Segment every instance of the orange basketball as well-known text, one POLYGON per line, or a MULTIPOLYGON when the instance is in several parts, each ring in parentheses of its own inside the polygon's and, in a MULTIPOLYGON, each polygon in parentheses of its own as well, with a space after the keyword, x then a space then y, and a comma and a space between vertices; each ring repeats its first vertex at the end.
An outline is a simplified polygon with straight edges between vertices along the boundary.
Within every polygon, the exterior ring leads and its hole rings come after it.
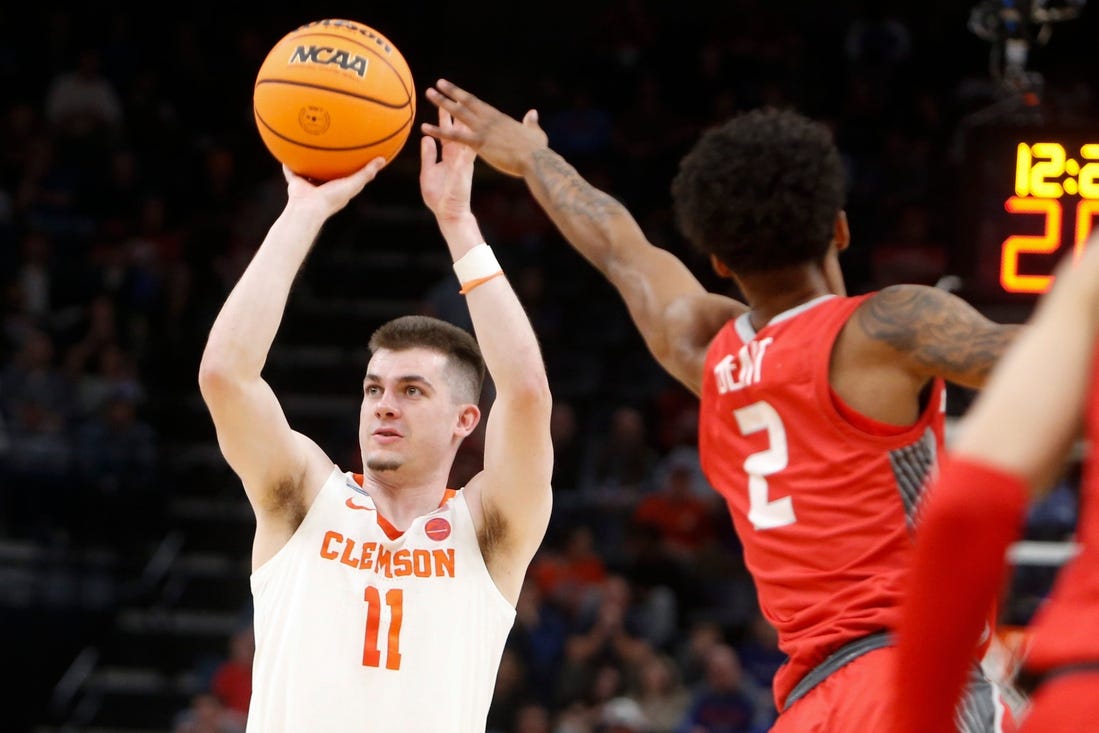
POLYGON ((379 32, 363 24, 349 20, 329 19, 306 24, 284 36, 271 50, 259 69, 253 92, 254 117, 263 142, 274 157, 299 175, 322 181, 350 174, 380 155, 391 161, 405 144, 414 122, 416 97, 409 65, 396 47, 379 32))

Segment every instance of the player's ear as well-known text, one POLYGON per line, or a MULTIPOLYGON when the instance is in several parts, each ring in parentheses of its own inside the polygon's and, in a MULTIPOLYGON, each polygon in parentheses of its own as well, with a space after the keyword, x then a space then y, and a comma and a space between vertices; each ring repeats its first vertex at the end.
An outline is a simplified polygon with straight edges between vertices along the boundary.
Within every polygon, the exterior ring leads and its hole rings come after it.
POLYGON ((463 438, 473 433, 480 421, 481 415, 480 409, 477 405, 470 403, 463 405, 456 424, 456 430, 463 438))
POLYGON ((837 214, 834 224, 833 243, 837 252, 841 252, 849 246, 850 242, 850 231, 845 211, 841 209, 837 214))
POLYGON ((727 279, 733 279, 733 274, 726 264, 721 261, 715 254, 710 254, 710 260, 711 266, 714 271, 719 277, 727 279))

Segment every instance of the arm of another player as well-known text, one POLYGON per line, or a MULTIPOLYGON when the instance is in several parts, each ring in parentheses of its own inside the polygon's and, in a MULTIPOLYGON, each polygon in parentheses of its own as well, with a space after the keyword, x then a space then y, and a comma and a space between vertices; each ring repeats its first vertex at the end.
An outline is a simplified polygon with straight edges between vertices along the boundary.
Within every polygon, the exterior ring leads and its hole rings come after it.
POLYGON ((948 730, 972 659, 971 651, 983 627, 987 610, 997 600, 1006 578, 1005 552, 1021 533, 1028 499, 1044 492, 1060 473, 1072 444, 1079 437, 1084 407, 1094 373, 1093 361, 1099 339, 1099 249, 1094 240, 1075 268, 1067 258, 1059 267, 1052 290, 1042 298, 1026 329, 1012 345, 961 423, 960 432, 936 482, 931 486, 921 515, 911 578, 907 586, 898 633, 898 675, 895 679, 896 733, 948 730))
POLYGON ((239 477, 259 518, 275 507, 274 491, 288 486, 300 491, 309 463, 318 465, 326 461, 316 444, 291 429, 277 399, 261 373, 284 313, 291 286, 325 221, 346 205, 376 174, 385 160, 380 157, 353 175, 316 186, 284 169, 288 185, 288 199, 285 207, 223 305, 210 330, 199 369, 199 388, 212 418, 223 455, 239 477))
MULTIPOLYGON (((553 457, 550 429, 551 393, 538 341, 523 307, 505 276, 494 276, 496 266, 475 274, 464 283, 469 311, 480 348, 496 392, 486 423, 483 470, 465 487, 476 506, 471 508, 480 520, 478 530, 487 543, 483 547, 486 563, 497 585, 513 604, 517 600, 526 568, 545 535, 552 507, 551 484, 553 457), (470 283, 484 280, 470 289, 470 283)), ((470 192, 476 152, 464 144, 443 140, 441 160, 437 160, 436 140, 425 136, 421 142, 421 188, 426 205, 433 211, 455 263, 484 241, 470 209, 470 192)), ((440 125, 447 130, 454 124, 447 113, 440 110, 440 125)))
POLYGON ((1078 263, 1068 258, 1060 263, 1052 289, 1040 301, 1027 329, 1013 345, 961 423, 953 451, 958 455, 987 461, 1024 479, 1033 491, 1047 490, 1062 470, 1067 456, 1080 433, 1083 411, 1099 329, 1099 236, 1094 236, 1078 263))
POLYGON ((463 129, 442 130, 431 124, 422 125, 425 134, 470 144, 486 162, 506 174, 523 178, 532 194, 571 245, 609 280, 623 299, 650 352, 668 372, 696 394, 701 392, 701 376, 706 347, 722 324, 747 308, 733 299, 707 292, 686 265, 671 253, 650 243, 629 211, 612 196, 592 186, 569 163, 548 147, 547 135, 539 126, 533 109, 519 122, 444 79, 425 92, 431 102, 463 123, 463 129))

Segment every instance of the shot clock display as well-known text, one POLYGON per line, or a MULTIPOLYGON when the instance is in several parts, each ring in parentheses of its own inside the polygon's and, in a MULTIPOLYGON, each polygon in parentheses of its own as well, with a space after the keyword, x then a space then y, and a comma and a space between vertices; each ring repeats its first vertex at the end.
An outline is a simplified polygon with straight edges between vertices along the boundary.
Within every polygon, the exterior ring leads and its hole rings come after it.
POLYGON ((1079 254, 1092 230, 1099 208, 1099 135, 1093 131, 1000 127, 975 130, 968 138, 961 174, 963 210, 963 246, 973 245, 971 261, 963 266, 970 279, 967 288, 976 300, 1026 303, 1050 288, 1054 266, 1070 252, 1079 254))

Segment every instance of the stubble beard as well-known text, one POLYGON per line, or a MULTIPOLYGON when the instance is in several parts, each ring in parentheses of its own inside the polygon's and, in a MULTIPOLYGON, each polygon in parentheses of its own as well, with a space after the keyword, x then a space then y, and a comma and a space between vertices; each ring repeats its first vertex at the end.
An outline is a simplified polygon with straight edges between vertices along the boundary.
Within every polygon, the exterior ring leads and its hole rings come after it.
POLYGON ((366 465, 369 470, 376 472, 386 472, 398 470, 402 465, 399 461, 391 459, 368 459, 366 465))

